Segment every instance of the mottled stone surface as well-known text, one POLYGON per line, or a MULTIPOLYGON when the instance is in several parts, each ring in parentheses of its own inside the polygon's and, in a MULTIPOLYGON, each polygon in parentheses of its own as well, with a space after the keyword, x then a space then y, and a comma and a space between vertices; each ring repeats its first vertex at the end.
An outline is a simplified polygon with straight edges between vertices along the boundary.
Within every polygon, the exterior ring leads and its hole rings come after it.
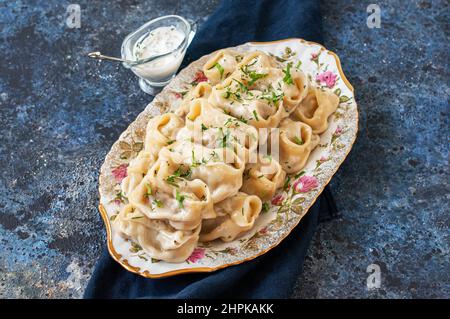
MULTIPOLYGON (((81 54, 98 49, 106 53, 119 54, 121 41, 127 34, 149 19, 165 14, 176 13, 200 21, 214 9, 218 1, 119 1, 109 4, 98 1, 77 1, 81 6, 81 29, 69 29, 65 24, 67 4, 54 0, 32 5, 25 1, 0 1, 1 58, 0 63, 0 158, 2 169, 0 180, 0 297, 80 297, 104 243, 105 233, 97 208, 97 184, 98 170, 112 143, 152 98, 139 91, 135 77, 120 65, 90 61, 81 54)), ((449 120, 449 1, 379 1, 382 15, 381 29, 369 29, 366 25, 366 3, 359 1, 323 1, 326 46, 340 55, 344 70, 355 87, 361 115, 359 136, 353 150, 331 183, 342 214, 341 218, 320 225, 293 297, 309 298, 324 297, 450 297, 449 262, 449 178, 448 155, 449 120), (366 289, 366 266, 377 263, 382 271, 382 288, 372 291, 366 289)))
POLYGON ((326 46, 340 55, 344 71, 355 88, 360 114, 360 131, 354 148, 331 183, 342 218, 322 225, 316 235, 294 297, 357 297, 400 298, 450 297, 449 228, 449 169, 448 165, 449 135, 449 21, 449 1, 375 1, 381 6, 381 29, 369 29, 366 25, 366 7, 371 1, 327 1, 323 3, 325 38, 326 46), (372 263, 379 264, 382 274, 381 289, 369 292, 366 288, 367 266, 372 263))

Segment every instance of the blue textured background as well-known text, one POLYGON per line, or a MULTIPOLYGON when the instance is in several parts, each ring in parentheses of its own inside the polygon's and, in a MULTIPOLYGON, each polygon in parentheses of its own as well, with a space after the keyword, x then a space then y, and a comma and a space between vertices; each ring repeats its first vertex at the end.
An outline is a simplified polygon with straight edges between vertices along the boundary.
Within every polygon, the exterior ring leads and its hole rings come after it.
MULTIPOLYGON (((80 297, 105 241, 105 234, 97 207, 97 181, 99 168, 112 143, 151 99, 138 89, 135 76, 119 65, 88 60, 82 53, 97 50, 119 56, 121 41, 128 33, 147 21, 160 15, 175 13, 201 22, 215 7, 217 0, 171 1, 77 1, 81 6, 81 29, 70 29, 65 25, 67 1, 4 1, 0 3, 1 56, 0 63, 0 157, 2 172, 0 179, 0 297, 80 297)), ((331 183, 343 217, 320 225, 293 297, 313 298, 318 297, 450 297, 449 254, 449 92, 449 1, 377 1, 381 8, 382 20, 380 29, 369 29, 366 25, 368 1, 350 1, 323 1, 325 45, 341 57, 344 70, 355 89, 360 111, 360 133, 352 152, 331 183), (366 267, 373 262, 381 266, 382 288, 372 291, 366 289, 366 267)))

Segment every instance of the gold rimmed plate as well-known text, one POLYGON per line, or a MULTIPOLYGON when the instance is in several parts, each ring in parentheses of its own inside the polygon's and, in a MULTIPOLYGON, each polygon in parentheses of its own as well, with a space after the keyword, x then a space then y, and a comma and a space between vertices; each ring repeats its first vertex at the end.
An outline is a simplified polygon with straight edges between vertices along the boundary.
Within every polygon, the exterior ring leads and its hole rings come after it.
POLYGON ((139 245, 128 239, 123 238, 111 225, 113 220, 125 203, 126 199, 122 198, 120 191, 120 182, 126 173, 127 166, 142 148, 146 125, 149 119, 164 112, 176 110, 180 103, 184 92, 190 89, 201 77, 201 68, 213 53, 202 57, 185 68, 155 98, 123 133, 113 145, 102 166, 99 179, 100 204, 99 209, 107 231, 107 243, 110 254, 116 261, 128 270, 148 278, 157 278, 192 272, 209 272, 244 262, 262 255, 279 244, 297 225, 329 182, 349 153, 356 138, 358 129, 358 112, 353 89, 343 73, 338 56, 319 44, 299 39, 288 39, 272 42, 250 42, 231 49, 243 52, 259 50, 275 56, 279 60, 291 61, 296 65, 300 61, 300 68, 315 85, 332 90, 339 98, 339 107, 329 120, 330 124, 327 130, 320 135, 321 140, 319 145, 311 154, 306 165, 302 170, 302 174, 292 174, 288 176, 284 188, 280 189, 271 201, 269 210, 258 217, 252 230, 232 242, 226 243, 215 241, 208 244, 200 244, 184 263, 169 263, 153 259, 145 253, 139 245), (294 192, 293 186, 297 181, 308 186, 294 192))

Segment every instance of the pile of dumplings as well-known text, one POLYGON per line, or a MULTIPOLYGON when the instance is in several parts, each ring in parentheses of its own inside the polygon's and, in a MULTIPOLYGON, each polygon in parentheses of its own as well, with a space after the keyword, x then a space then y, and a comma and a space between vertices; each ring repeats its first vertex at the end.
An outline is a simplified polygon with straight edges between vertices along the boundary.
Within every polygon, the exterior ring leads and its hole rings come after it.
POLYGON ((143 150, 130 163, 127 169, 127 177, 122 181, 121 188, 127 202, 113 223, 113 227, 126 237, 138 243, 147 254, 155 259, 171 262, 184 262, 192 253, 199 242, 207 242, 215 240, 232 241, 251 229, 260 213, 265 209, 277 190, 283 186, 286 174, 296 173, 304 167, 310 154, 320 141, 319 135, 328 128, 328 117, 336 110, 340 100, 332 92, 315 87, 293 63, 282 63, 262 52, 257 51, 244 54, 231 50, 220 50, 202 68, 208 81, 198 83, 184 96, 180 106, 174 113, 166 113, 150 119, 147 126, 143 150), (269 151, 265 154, 261 153, 262 148, 269 151))

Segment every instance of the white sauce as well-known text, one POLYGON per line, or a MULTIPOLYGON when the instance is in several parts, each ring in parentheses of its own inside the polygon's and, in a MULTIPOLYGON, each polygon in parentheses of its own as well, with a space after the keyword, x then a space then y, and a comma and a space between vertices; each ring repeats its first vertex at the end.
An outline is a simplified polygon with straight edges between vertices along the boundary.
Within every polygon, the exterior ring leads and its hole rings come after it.
MULTIPOLYGON (((176 49, 183 41, 185 37, 185 34, 174 26, 170 26, 168 27, 159 27, 154 29, 137 41, 133 51, 135 58, 140 60, 170 52, 176 49)), ((151 81, 160 82, 168 80, 178 69, 182 61, 184 55, 180 52, 176 52, 165 57, 156 60, 152 62, 140 65, 133 68, 138 75, 151 81)))

